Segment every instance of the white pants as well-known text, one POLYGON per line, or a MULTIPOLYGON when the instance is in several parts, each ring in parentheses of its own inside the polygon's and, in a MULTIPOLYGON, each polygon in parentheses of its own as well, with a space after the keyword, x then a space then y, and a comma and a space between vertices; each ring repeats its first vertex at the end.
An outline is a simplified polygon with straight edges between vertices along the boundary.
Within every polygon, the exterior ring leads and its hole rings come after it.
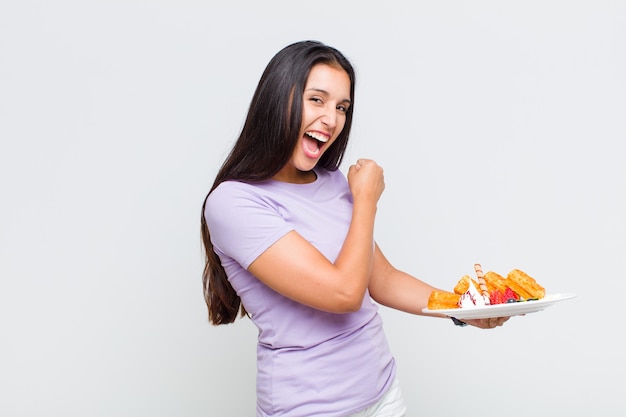
POLYGON ((346 417, 404 417, 407 410, 401 391, 399 382, 397 378, 395 378, 390 387, 383 397, 378 402, 362 411, 361 411, 346 417))

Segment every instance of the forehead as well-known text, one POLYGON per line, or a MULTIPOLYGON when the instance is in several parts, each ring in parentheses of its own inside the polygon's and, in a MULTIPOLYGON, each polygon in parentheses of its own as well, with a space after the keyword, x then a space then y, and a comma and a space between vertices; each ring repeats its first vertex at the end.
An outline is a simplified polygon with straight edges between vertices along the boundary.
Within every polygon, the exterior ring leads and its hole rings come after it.
POLYGON ((306 90, 312 89, 319 90, 335 95, 342 96, 342 98, 349 99, 350 95, 350 90, 351 84, 350 79, 346 71, 338 65, 321 64, 317 64, 312 67, 308 77, 305 89, 306 90))

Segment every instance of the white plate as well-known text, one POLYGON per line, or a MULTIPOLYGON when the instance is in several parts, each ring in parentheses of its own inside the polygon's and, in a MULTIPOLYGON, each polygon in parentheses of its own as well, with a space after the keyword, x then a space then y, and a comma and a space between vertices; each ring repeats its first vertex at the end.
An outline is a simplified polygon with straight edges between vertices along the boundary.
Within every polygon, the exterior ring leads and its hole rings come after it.
POLYGON ((427 308, 423 309, 423 313, 435 313, 442 314, 459 319, 477 319, 482 318, 505 317, 527 314, 543 310, 557 302, 567 300, 575 297, 576 295, 572 293, 557 294, 547 295, 539 300, 500 304, 477 307, 449 309, 431 310, 427 308))

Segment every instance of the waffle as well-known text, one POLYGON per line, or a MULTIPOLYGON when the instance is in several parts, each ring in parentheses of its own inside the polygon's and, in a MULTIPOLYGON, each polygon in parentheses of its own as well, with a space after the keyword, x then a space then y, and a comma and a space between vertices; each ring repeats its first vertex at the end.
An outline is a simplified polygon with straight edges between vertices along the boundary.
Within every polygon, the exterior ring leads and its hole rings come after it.
POLYGON ((505 278, 497 273, 492 271, 486 272, 483 277, 479 264, 475 264, 475 268, 479 281, 472 279, 469 275, 465 275, 459 279, 452 292, 437 290, 432 291, 428 300, 428 310, 435 310, 459 308, 459 303, 461 296, 467 292, 471 281, 476 288, 482 289, 482 293, 487 294, 487 298, 496 290, 503 294, 509 289, 513 291, 523 300, 536 299, 540 299, 545 297, 545 289, 537 283, 535 279, 519 269, 513 269, 505 278))
POLYGON ((428 301, 428 309, 431 310, 447 309, 458 308, 458 303, 461 296, 458 294, 450 292, 438 290, 433 290, 430 295, 428 301))
POLYGON ((506 277, 505 284, 520 296, 527 300, 530 299, 542 299, 545 295, 545 289, 535 281, 536 280, 524 272, 518 269, 513 269, 506 277))
POLYGON ((506 279, 497 273, 492 271, 488 271, 484 276, 489 294, 496 289, 504 293, 507 287, 506 283, 506 279))

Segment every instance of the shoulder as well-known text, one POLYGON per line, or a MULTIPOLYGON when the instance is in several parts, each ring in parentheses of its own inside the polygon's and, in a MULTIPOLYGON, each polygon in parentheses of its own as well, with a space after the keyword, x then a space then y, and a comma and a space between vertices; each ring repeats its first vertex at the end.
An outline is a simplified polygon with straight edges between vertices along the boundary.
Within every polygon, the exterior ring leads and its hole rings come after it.
POLYGON ((318 181, 325 183, 330 183, 339 186, 348 185, 347 179, 344 173, 338 169, 333 171, 324 169, 317 169, 316 167, 315 172, 318 177, 318 181))
POLYGON ((281 216, 279 206, 269 190, 265 189, 260 183, 247 183, 235 181, 225 181, 213 190, 207 198, 203 214, 215 249, 237 260, 241 265, 245 267, 272 243, 292 229, 281 216))
POLYGON ((263 198, 264 192, 262 186, 254 184, 238 181, 229 180, 221 183, 210 193, 207 199, 207 206, 212 205, 227 203, 229 204, 237 201, 254 200, 258 200, 263 198))
POLYGON ((227 214, 233 214, 238 210, 261 206, 263 205, 263 192, 257 186, 243 182, 237 181, 225 181, 218 185, 207 197, 205 207, 205 214, 208 220, 214 216, 220 218, 227 214))

